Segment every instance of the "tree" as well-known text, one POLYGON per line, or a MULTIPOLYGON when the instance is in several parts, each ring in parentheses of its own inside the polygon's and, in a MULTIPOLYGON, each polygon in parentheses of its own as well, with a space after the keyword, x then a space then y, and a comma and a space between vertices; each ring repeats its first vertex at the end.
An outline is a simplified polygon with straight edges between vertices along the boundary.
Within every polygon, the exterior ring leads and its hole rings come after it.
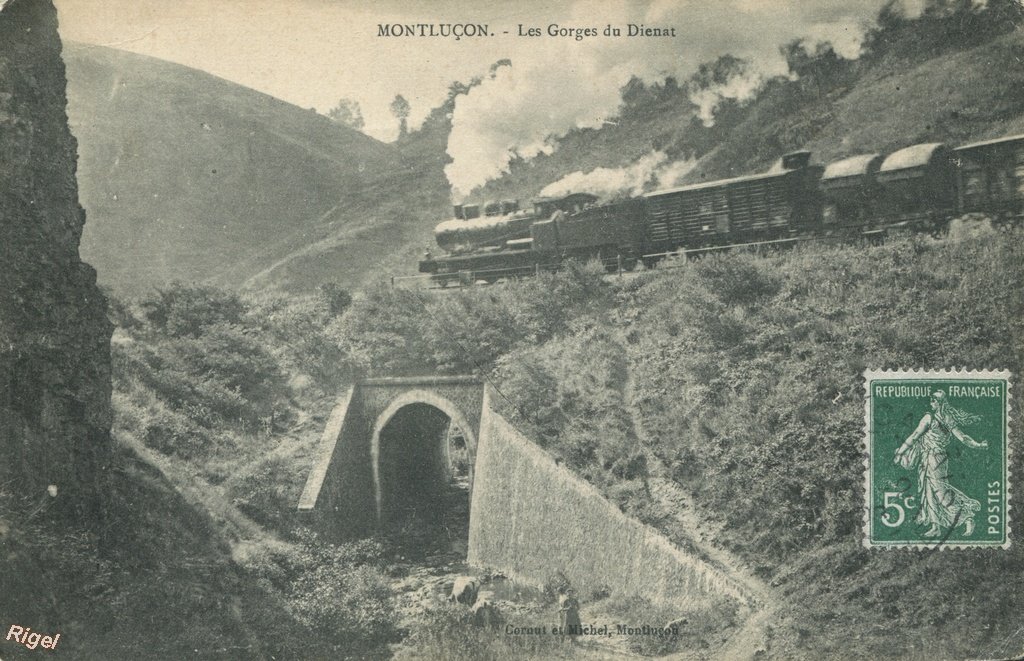
POLYGON ((328 111, 328 116, 336 122, 356 130, 362 130, 365 124, 359 103, 350 99, 342 98, 339 102, 337 106, 328 111))
POLYGON ((389 106, 392 113, 400 122, 400 137, 406 135, 408 131, 407 119, 410 112, 410 104, 401 94, 397 94, 389 106))
POLYGON ((496 75, 497 71, 502 67, 512 67, 512 60, 508 58, 504 58, 500 59, 491 65, 489 69, 489 76, 493 79, 496 75))
POLYGON ((848 83, 854 71, 854 62, 838 55, 830 42, 820 42, 812 46, 804 39, 797 39, 786 44, 779 49, 785 58, 790 72, 797 76, 801 89, 814 91, 819 95, 848 83))

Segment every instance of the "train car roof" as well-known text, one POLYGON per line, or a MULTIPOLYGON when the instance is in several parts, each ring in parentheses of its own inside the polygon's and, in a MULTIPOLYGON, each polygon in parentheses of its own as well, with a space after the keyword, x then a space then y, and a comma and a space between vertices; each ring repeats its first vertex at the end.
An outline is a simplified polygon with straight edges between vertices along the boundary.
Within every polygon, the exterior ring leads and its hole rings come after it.
POLYGON ((883 173, 920 167, 927 166, 937 151, 946 147, 943 143, 924 143, 904 148, 890 154, 883 162, 879 171, 883 173))
POLYGON ((999 144, 1017 141, 1024 141, 1024 134, 1021 135, 1007 136, 966 144, 955 148, 954 151, 966 150, 999 144))
POLYGON ((882 155, 875 153, 873 154, 864 154, 852 156, 826 165, 822 178, 824 180, 837 179, 871 174, 875 170, 877 170, 882 155))
POLYGON ((743 176, 727 179, 717 180, 668 189, 653 191, 643 195, 648 198, 671 194, 714 188, 739 183, 784 177, 797 170, 782 170, 743 176))

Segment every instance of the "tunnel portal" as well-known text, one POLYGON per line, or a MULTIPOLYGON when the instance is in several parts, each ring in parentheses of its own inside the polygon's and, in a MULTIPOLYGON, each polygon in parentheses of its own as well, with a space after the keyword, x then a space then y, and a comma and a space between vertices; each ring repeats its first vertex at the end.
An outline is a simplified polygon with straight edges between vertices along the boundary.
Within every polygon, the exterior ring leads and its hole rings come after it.
POLYGON ((483 384, 474 377, 404 377, 363 380, 352 386, 338 402, 326 424, 319 451, 299 503, 299 511, 306 514, 309 521, 331 539, 344 540, 379 533, 392 535, 411 534, 436 538, 442 536, 449 548, 465 553, 478 436, 484 400, 483 384))
POLYGON ((428 404, 419 403, 406 406, 397 411, 379 432, 378 481, 378 518, 381 532, 412 556, 451 553, 465 558, 468 543, 469 503, 468 464, 464 458, 468 453, 465 435, 442 410, 428 404))

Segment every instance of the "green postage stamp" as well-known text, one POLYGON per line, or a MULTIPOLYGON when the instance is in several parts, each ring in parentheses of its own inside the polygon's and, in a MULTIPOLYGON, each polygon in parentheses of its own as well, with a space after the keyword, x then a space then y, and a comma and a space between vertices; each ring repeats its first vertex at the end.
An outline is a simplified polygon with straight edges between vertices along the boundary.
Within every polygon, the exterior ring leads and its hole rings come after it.
POLYGON ((1007 371, 865 371, 866 402, 865 518, 864 545, 868 547, 1010 547, 1010 499, 1009 468, 1010 376, 1007 371))

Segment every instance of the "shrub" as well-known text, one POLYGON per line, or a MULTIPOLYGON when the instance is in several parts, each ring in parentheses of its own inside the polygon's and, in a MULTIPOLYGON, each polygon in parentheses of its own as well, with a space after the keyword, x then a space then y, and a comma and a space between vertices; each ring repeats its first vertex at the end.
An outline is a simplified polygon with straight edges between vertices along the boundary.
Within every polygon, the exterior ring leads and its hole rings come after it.
POLYGON ((545 273, 519 282, 509 282, 498 288, 468 288, 440 297, 425 292, 397 289, 382 285, 371 289, 355 301, 340 321, 332 325, 331 333, 353 367, 366 372, 392 374, 424 372, 461 373, 486 373, 500 357, 519 346, 534 346, 564 331, 570 320, 587 307, 602 307, 611 301, 607 288, 594 268, 571 264, 564 270, 554 274, 545 273))
POLYGON ((239 324, 246 307, 237 294, 212 287, 191 285, 175 282, 165 289, 141 301, 140 306, 146 319, 156 330, 164 332, 173 337, 195 337, 205 329, 216 324, 239 324))
POLYGON ((285 457, 274 456, 259 461, 250 471, 238 474, 230 479, 225 493, 237 508, 258 523, 288 535, 296 523, 295 504, 299 496, 298 489, 309 467, 299 465, 285 457))
POLYGON ((646 475, 646 465, 639 453, 629 411, 623 398, 627 369, 625 354, 612 331, 584 319, 571 325, 566 334, 539 347, 516 351, 500 359, 494 376, 502 396, 495 399, 495 404, 514 419, 527 435, 574 468, 599 483, 605 481, 596 474, 608 474, 625 479, 646 475))
POLYGON ((153 392, 170 407, 187 416, 195 425, 213 430, 224 423, 239 423, 248 428, 255 428, 261 419, 273 414, 279 418, 286 414, 286 406, 280 401, 287 396, 283 374, 276 360, 253 334, 239 327, 217 323, 208 327, 199 335, 123 342, 115 344, 113 350, 113 364, 115 381, 119 389, 128 390, 132 382, 138 382, 153 392))
MULTIPOLYGON (((275 557, 275 562, 284 565, 285 575, 291 579, 286 591, 290 606, 298 619, 347 655, 357 656, 379 646, 397 639, 397 616, 393 594, 382 568, 383 547, 378 541, 370 539, 342 545, 324 544, 309 530, 298 530, 295 534, 301 542, 296 552, 275 557)), ((262 574, 270 577, 273 573, 264 568, 262 574)))
POLYGON ((187 416, 165 409, 159 409, 147 417, 142 432, 142 441, 146 446, 166 455, 177 455, 186 459, 198 458, 209 453, 213 445, 212 437, 208 431, 197 426, 187 416))

